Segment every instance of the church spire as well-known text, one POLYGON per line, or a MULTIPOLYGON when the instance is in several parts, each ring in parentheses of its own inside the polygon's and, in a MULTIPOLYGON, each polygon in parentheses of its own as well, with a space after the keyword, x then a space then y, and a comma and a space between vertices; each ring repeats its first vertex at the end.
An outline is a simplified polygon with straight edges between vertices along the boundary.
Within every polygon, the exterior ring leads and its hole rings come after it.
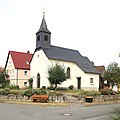
POLYGON ((36 49, 40 48, 47 47, 47 48, 51 46, 51 32, 48 30, 47 25, 45 19, 45 13, 43 10, 43 17, 40 28, 39 29, 37 33, 36 34, 36 49))
POLYGON ((41 32, 39 31, 50 33, 52 33, 48 30, 47 25, 45 19, 45 11, 43 11, 43 17, 41 25, 37 33, 41 32))

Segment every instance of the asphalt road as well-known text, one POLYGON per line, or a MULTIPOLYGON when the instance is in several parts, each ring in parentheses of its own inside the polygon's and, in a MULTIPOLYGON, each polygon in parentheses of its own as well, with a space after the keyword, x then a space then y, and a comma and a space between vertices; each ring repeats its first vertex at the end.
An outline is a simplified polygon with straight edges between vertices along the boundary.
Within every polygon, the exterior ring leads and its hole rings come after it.
POLYGON ((113 112, 115 108, 120 107, 120 104, 114 104, 104 105, 92 106, 86 107, 82 106, 64 107, 46 107, 34 105, 26 105, 16 104, 0 103, 0 120, 110 120, 110 118, 108 117, 111 112, 113 112))

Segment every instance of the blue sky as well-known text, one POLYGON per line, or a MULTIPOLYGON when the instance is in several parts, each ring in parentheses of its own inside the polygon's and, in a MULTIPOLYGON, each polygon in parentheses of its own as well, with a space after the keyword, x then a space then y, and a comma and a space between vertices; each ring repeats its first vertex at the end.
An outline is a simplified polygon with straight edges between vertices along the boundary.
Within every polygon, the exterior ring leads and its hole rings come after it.
POLYGON ((120 59, 119 55, 120 49, 120 7, 120 0, 0 0, 0 40, 1 44, 0 51, 0 66, 4 67, 7 57, 9 50, 17 51, 22 52, 26 52, 29 50, 32 54, 35 48, 36 34, 40 26, 42 18, 43 8, 45 8, 45 17, 47 24, 48 28, 52 33, 51 37, 52 45, 54 45, 77 50, 84 56, 86 56, 92 61, 94 61, 95 65, 103 65, 107 66, 111 62, 116 61, 114 62, 120 63, 120 59))

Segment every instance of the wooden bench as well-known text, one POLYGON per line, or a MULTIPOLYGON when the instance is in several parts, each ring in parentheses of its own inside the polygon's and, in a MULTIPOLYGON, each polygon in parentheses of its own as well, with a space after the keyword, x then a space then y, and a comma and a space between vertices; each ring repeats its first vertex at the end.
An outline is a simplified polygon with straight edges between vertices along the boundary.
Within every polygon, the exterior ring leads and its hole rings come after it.
POLYGON ((44 102, 48 102, 48 95, 40 95, 34 94, 32 97, 33 102, 40 101, 44 102))

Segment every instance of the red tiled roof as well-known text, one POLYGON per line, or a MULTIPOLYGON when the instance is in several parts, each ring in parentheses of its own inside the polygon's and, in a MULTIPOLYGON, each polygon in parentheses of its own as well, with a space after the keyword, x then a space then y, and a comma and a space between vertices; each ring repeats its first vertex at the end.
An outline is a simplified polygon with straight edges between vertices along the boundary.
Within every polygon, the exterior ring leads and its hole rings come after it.
POLYGON ((30 69, 30 64, 29 64, 32 58, 32 54, 28 53, 18 52, 13 51, 9 51, 9 55, 10 53, 15 67, 15 68, 20 69, 30 69))
POLYGON ((105 70, 105 66, 95 66, 98 71, 102 74, 105 70))
POLYGON ((5 68, 0 67, 0 73, 2 73, 4 69, 5 68))

